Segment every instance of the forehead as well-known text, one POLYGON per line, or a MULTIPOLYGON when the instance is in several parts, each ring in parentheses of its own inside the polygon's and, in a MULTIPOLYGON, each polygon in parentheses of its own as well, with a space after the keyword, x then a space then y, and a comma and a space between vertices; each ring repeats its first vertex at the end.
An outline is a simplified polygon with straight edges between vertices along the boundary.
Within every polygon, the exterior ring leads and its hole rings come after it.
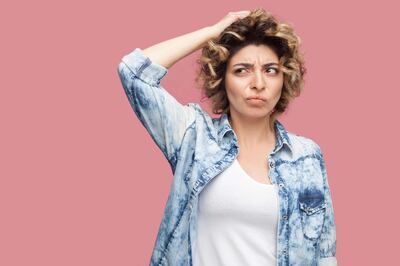
POLYGON ((279 61, 277 54, 268 46, 266 45, 247 45, 239 50, 234 54, 230 60, 229 65, 232 65, 238 63, 252 63, 252 64, 256 63, 262 64, 274 62, 278 63, 279 61))

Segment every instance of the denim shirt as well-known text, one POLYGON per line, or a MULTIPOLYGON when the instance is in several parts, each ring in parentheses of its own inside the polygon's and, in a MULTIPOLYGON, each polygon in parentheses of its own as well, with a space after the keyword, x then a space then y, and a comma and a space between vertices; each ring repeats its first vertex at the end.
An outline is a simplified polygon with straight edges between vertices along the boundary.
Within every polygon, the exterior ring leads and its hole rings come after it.
MULTIPOLYGON (((150 265, 192 265, 192 256, 196 247, 197 210, 199 195, 206 185, 215 177, 231 165, 239 152, 238 139, 229 122, 227 114, 223 114, 218 118, 213 118, 196 103, 181 104, 160 85, 160 81, 168 72, 167 68, 150 60, 138 47, 124 56, 118 66, 118 73, 128 100, 135 114, 169 162, 173 175, 172 183, 164 212, 152 253, 150 265)), ((324 159, 319 145, 311 139, 288 132, 280 121, 276 120, 274 125, 276 133, 276 146, 266 158, 269 162, 271 182, 278 186, 279 214, 277 236, 277 265, 337 265, 336 254, 336 230, 330 189, 328 183, 324 159)))

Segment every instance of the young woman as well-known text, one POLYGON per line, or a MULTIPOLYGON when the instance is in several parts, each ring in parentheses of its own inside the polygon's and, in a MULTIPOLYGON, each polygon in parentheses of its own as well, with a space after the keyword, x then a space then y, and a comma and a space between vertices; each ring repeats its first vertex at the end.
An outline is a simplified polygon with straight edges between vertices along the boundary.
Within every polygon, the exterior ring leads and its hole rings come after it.
POLYGON ((283 113, 292 99, 299 95, 304 83, 303 78, 306 71, 302 55, 299 50, 300 40, 289 24, 280 22, 268 12, 259 8, 251 12, 247 11, 231 12, 216 24, 160 43, 145 49, 137 48, 123 58, 118 67, 118 72, 127 97, 136 115, 163 153, 170 164, 174 176, 172 185, 151 258, 151 265, 320 265, 337 265, 336 254, 336 233, 332 202, 323 155, 318 144, 309 138, 288 132, 276 117, 283 113), (181 104, 159 84, 173 63, 202 47, 198 79, 201 88, 212 103, 213 112, 222 116, 213 119, 196 103, 181 104))

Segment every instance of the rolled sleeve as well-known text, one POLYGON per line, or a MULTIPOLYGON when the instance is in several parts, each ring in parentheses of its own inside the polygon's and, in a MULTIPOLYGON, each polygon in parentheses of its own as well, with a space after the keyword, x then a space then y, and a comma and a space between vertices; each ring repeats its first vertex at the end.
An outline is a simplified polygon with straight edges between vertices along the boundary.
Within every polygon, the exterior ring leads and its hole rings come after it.
POLYGON ((168 73, 168 69, 161 65, 156 63, 152 62, 149 57, 146 56, 140 48, 135 48, 132 52, 122 58, 122 62, 126 64, 127 67, 131 70, 134 75, 150 85, 156 86, 160 84, 161 79, 168 73))

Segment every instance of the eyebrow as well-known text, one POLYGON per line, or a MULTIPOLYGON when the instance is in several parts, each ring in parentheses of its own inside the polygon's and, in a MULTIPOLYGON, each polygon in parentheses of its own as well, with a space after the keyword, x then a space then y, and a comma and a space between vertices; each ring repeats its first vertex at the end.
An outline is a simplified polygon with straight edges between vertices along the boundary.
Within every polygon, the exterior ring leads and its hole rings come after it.
MULTIPOLYGON (((236 63, 238 64, 234 64, 233 67, 235 66, 242 65, 246 67, 253 67, 253 64, 247 63, 236 63)), ((271 62, 272 63, 267 63, 263 65, 263 67, 267 67, 272 65, 276 65, 279 66, 279 63, 271 62)))

